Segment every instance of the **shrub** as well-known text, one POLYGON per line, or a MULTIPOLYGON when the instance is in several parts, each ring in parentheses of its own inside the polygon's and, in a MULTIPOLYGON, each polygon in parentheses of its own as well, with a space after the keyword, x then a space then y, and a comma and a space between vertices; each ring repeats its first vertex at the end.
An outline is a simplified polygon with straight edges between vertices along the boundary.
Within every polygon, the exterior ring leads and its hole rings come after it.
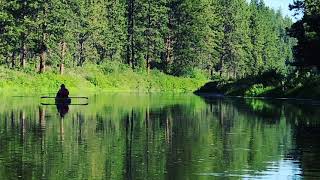
POLYGON ((269 91, 274 89, 274 87, 270 86, 264 87, 264 85, 262 84, 256 84, 252 86, 245 92, 245 96, 250 97, 256 97, 261 96, 268 92, 269 91))
POLYGON ((99 66, 102 70, 104 74, 107 74, 118 73, 131 71, 131 69, 128 65, 115 61, 108 61, 99 66))
POLYGON ((195 68, 186 68, 182 70, 180 75, 183 77, 190 78, 198 79, 201 80, 205 80, 209 79, 208 75, 203 72, 202 70, 195 68))

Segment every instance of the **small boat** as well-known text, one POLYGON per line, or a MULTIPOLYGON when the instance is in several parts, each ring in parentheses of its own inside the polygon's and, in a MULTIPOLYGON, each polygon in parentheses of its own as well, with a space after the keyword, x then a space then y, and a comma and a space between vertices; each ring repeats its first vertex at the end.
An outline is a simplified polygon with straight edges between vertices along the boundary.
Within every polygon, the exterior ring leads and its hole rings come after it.
POLYGON ((83 99, 87 100, 90 98, 86 97, 70 97, 70 96, 67 98, 52 97, 48 96, 42 96, 41 99, 55 99, 55 103, 43 103, 43 102, 40 104, 45 105, 88 105, 88 102, 82 103, 71 104, 71 99, 83 99))
POLYGON ((58 104, 62 104, 67 105, 71 104, 71 98, 57 98, 56 96, 55 101, 55 103, 58 104))
POLYGON ((39 98, 44 99, 54 99, 52 98, 57 99, 73 99, 71 98, 78 99, 90 99, 87 97, 70 97, 70 96, 67 98, 63 98, 53 97, 47 96, 43 96, 39 98))

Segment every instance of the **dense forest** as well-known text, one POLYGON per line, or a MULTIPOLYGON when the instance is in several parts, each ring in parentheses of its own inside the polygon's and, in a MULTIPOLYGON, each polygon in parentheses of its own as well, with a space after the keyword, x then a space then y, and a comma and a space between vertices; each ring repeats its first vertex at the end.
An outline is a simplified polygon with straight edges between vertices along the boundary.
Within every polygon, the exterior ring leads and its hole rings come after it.
MULTIPOLYGON (((240 78, 250 75, 257 75, 272 70, 282 73, 288 72, 288 62, 293 62, 292 48, 296 43, 295 39, 288 36, 286 29, 292 27, 292 19, 282 15, 280 10, 276 11, 266 6, 262 0, 253 0, 249 2, 245 0, 202 0, 196 1, 186 0, 33 0, 0 0, 0 63, 11 68, 19 68, 32 67, 41 73, 50 68, 60 69, 60 73, 64 72, 64 67, 82 66, 86 63, 101 64, 112 61, 120 62, 129 66, 133 69, 147 71, 151 69, 157 69, 171 75, 185 75, 196 69, 209 73, 234 78, 240 78)), ((296 8, 302 9, 305 4, 296 2, 296 8)), ((294 27, 299 28, 303 23, 298 23, 294 27)), ((298 35, 293 35, 299 39, 298 35)))
POLYGON ((297 14, 303 14, 303 18, 292 25, 292 27, 289 31, 289 35, 296 38, 298 40, 298 44, 294 48, 294 52, 295 62, 292 64, 299 67, 310 68, 316 68, 320 71, 320 62, 318 57, 318 53, 320 49, 320 0, 306 0, 302 1, 295 1, 290 7, 291 10, 295 10, 297 14))

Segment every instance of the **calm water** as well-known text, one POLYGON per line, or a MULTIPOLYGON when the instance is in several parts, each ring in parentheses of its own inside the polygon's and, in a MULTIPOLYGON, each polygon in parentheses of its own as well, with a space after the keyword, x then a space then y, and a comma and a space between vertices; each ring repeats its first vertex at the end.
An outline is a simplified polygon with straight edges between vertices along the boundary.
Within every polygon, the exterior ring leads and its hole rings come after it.
MULTIPOLYGON (((108 94, 90 97, 88 106, 79 106, 59 107, 60 114, 55 105, 41 105, 39 98, 0 97, 0 165, 0 179, 162 179, 280 179, 320 179, 320 116, 319 105, 303 102, 272 101, 233 99, 203 98, 192 95, 164 95, 108 94)), ((76 104, 86 103, 86 100, 75 100, 76 104)))

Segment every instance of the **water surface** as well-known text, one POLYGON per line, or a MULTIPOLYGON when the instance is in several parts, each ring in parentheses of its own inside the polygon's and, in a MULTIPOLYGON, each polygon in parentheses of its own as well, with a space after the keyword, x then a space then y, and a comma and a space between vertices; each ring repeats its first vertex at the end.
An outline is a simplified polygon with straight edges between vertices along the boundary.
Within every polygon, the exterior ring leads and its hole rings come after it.
MULTIPOLYGON (((66 107, 58 107, 54 105, 41 105, 40 98, 1 97, 0 112, 0 179, 155 179, 299 179, 320 179, 320 121, 319 105, 301 101, 294 101, 239 99, 203 98, 190 94, 105 94, 90 97, 88 106, 73 105, 66 107)), ((81 104, 83 100, 75 100, 73 104, 81 104)))

